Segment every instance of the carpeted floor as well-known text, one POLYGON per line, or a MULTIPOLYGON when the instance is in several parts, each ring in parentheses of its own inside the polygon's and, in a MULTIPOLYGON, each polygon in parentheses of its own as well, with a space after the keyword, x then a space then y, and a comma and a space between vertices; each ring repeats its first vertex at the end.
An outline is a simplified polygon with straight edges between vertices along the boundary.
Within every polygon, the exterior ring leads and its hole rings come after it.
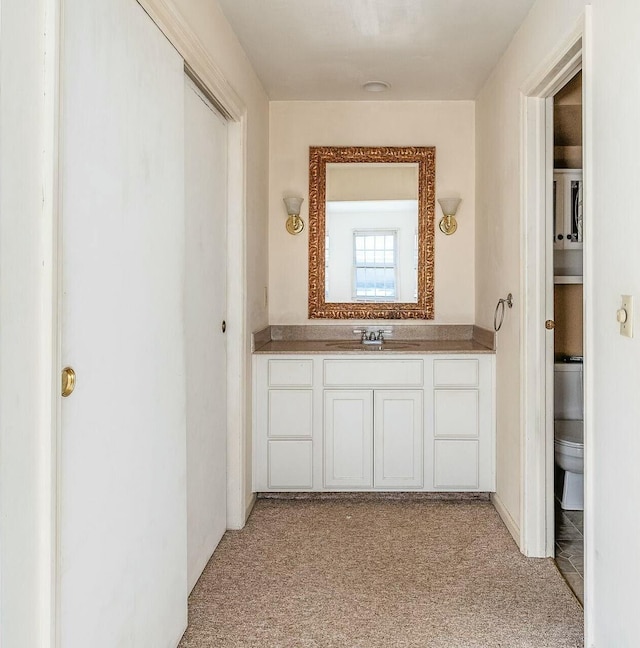
POLYGON ((582 634, 583 614, 580 606, 550 559, 527 559, 522 556, 489 502, 393 501, 299 501, 259 500, 244 530, 226 534, 189 599, 189 625, 179 648, 574 648, 583 646, 582 634))

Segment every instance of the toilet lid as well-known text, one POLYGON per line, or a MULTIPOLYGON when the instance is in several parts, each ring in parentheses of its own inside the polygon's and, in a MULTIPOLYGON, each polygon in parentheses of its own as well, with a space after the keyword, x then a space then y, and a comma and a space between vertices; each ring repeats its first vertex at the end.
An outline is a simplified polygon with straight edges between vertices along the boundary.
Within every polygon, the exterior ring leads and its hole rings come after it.
POLYGON ((557 442, 570 446, 583 446, 583 420, 556 420, 554 423, 554 434, 556 442, 557 442))

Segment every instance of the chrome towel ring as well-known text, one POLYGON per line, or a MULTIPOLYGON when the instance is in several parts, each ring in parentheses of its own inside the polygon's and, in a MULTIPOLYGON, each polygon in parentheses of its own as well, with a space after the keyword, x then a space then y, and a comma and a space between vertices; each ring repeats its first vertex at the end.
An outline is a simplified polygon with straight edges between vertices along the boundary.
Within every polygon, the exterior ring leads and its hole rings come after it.
POLYGON ((504 320, 505 308, 505 304, 511 309, 513 306, 513 297, 511 293, 509 293, 506 298, 500 298, 497 303, 494 315, 494 329, 497 333, 500 330, 504 320))

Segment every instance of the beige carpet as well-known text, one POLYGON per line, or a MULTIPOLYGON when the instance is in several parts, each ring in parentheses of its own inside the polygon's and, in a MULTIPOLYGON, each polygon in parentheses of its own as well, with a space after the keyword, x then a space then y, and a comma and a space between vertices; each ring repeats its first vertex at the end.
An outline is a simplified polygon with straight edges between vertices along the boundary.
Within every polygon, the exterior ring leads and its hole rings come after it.
POLYGON ((180 647, 343 648, 574 648, 582 645, 583 611, 550 559, 526 559, 521 555, 489 502, 387 501, 293 501, 259 500, 244 530, 226 534, 189 599, 189 625, 180 647))

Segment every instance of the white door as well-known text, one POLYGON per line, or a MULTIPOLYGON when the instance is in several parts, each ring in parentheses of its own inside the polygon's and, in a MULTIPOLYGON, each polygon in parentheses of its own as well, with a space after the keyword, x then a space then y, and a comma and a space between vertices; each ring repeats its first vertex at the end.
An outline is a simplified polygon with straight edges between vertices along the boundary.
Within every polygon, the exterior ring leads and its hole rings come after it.
POLYGON ((62 20, 64 27, 61 68, 62 362, 76 369, 77 388, 63 403, 59 449, 59 484, 58 645, 64 648, 174 648, 186 626, 187 566, 185 376, 183 313, 184 241, 184 94, 183 61, 135 0, 88 1, 64 0, 62 20))
POLYGON ((423 394, 421 390, 377 390, 374 395, 374 487, 379 488, 418 488, 423 486, 423 394))
POLYGON ((185 304, 185 337, 187 392, 187 436, 188 576, 189 591, 194 586, 226 529, 226 348, 223 322, 226 316, 226 248, 227 190, 227 127, 225 121, 189 78, 185 76, 185 207, 186 229, 185 304))
POLYGON ((373 423, 373 392, 369 390, 350 391, 346 390, 326 390, 324 394, 325 403, 324 432, 325 473, 324 486, 328 488, 363 488, 372 486, 373 441, 372 437, 373 423))

